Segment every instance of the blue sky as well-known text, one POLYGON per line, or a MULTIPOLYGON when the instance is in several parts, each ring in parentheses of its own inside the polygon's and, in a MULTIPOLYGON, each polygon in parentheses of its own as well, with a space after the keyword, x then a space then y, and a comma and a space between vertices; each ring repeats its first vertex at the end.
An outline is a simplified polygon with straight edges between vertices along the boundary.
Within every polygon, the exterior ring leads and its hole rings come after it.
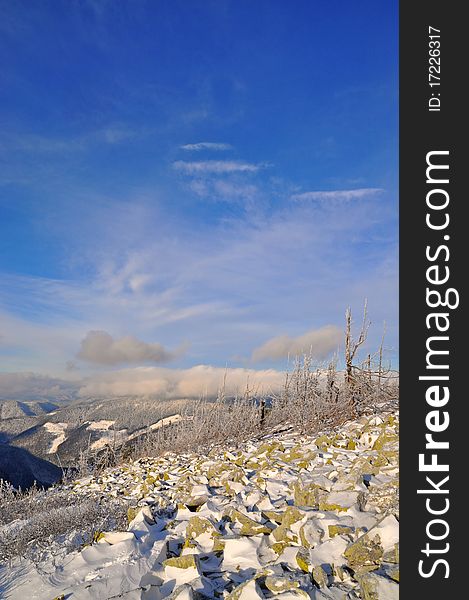
POLYGON ((321 361, 338 347, 345 308, 351 304, 358 321, 364 298, 368 300, 371 321, 370 348, 380 339, 385 320, 390 357, 397 362, 397 227, 398 59, 397 2, 246 1, 43 0, 39 2, 0 2, 0 120, 3 134, 0 143, 0 359, 5 382, 21 381, 21 373, 84 382, 172 378, 200 367, 260 370, 264 375, 285 368, 288 355, 309 346, 321 361))

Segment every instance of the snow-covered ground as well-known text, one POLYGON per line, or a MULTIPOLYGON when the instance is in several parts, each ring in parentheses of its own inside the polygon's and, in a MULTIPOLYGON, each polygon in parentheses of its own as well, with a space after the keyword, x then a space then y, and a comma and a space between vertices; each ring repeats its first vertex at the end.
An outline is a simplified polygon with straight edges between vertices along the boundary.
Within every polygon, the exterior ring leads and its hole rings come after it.
POLYGON ((106 446, 115 444, 120 445, 142 436, 144 434, 178 422, 183 418, 181 415, 178 414, 163 418, 147 427, 129 434, 127 429, 119 429, 121 430, 110 429, 115 423, 115 421, 103 420, 92 422, 87 426, 87 430, 91 431, 100 432, 101 436, 99 439, 92 442, 91 447, 92 450, 100 449, 106 446))
POLYGON ((65 431, 67 428, 67 423, 60 423, 46 422, 43 427, 47 430, 46 431, 56 436, 51 445, 48 451, 49 455, 50 454, 56 453, 60 445, 64 442, 66 438, 65 431))
POLYGON ((300 598, 386 600, 397 599, 399 590, 398 511, 398 414, 394 413, 377 417, 364 417, 326 435, 307 436, 288 431, 269 435, 238 447, 213 449, 208 455, 194 453, 142 459, 108 471, 100 477, 80 480, 69 486, 70 493, 80 495, 108 495, 128 498, 132 503, 127 531, 99 533, 97 542, 61 558, 50 558, 37 567, 29 561, 19 560, 0 569, 0 598, 29 600, 137 598, 148 600, 206 598, 229 598, 233 600, 250 600, 266 598, 296 599, 300 598))
POLYGON ((111 420, 98 420, 100 421, 95 421, 90 423, 86 428, 87 430, 94 431, 96 430, 101 431, 109 430, 110 427, 114 425, 115 421, 111 420))

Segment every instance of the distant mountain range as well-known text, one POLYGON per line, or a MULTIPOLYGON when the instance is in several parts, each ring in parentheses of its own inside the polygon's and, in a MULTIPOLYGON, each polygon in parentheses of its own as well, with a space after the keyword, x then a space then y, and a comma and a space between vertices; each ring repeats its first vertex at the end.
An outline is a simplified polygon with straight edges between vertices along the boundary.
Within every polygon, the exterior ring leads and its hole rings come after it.
POLYGON ((179 400, 164 401, 154 398, 130 397, 104 398, 75 401, 66 405, 41 401, 24 401, 12 400, 0 401, 0 444, 23 449, 40 458, 64 467, 76 466, 80 452, 85 450, 98 451, 108 444, 121 445, 125 442, 145 434, 167 421, 161 421, 171 416, 180 415, 192 401, 183 399, 179 400))
POLYGON ((46 401, 32 401, 4 400, 0 400, 0 420, 27 417, 33 417, 49 413, 57 409, 59 404, 46 401))

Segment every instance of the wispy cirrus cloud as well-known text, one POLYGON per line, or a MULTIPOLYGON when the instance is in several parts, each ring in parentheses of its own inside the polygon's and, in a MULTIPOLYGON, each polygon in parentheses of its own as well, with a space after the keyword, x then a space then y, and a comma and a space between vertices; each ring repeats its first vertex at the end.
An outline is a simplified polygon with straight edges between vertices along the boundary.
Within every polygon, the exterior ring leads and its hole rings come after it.
POLYGON ((320 191, 310 191, 293 194, 290 198, 296 201, 324 201, 345 200, 345 201, 364 198, 382 193, 384 190, 381 188, 361 188, 357 189, 340 190, 320 191))
POLYGON ((61 154, 65 152, 83 152, 95 145, 115 145, 148 135, 149 131, 135 128, 119 123, 114 123, 78 135, 60 136, 46 135, 29 132, 9 132, 5 133, 0 144, 0 151, 15 151, 38 154, 61 154))
POLYGON ((293 357, 299 355, 306 353, 310 353, 313 358, 321 360, 327 357, 332 352, 337 349, 341 341, 343 335, 341 329, 332 325, 328 325, 317 329, 311 330, 297 337, 291 337, 287 335, 277 336, 268 340, 262 345, 254 350, 252 354, 252 361, 257 362, 264 360, 276 360, 283 359, 289 356, 293 357))
POLYGON ((189 188, 200 197, 209 197, 216 200, 227 201, 249 201, 255 198, 259 192, 258 186, 251 184, 242 183, 220 178, 204 179, 198 178, 191 181, 189 188))
POLYGON ((205 150, 216 151, 225 151, 233 149, 233 145, 226 143, 204 142, 198 142, 200 143, 186 144, 179 147, 182 149, 188 151, 201 151, 205 150))
POLYGON ((265 164, 255 164, 246 162, 234 161, 206 160, 208 161, 177 161, 173 163, 173 168, 180 172, 188 175, 211 174, 222 174, 242 172, 256 172, 265 167, 265 164))

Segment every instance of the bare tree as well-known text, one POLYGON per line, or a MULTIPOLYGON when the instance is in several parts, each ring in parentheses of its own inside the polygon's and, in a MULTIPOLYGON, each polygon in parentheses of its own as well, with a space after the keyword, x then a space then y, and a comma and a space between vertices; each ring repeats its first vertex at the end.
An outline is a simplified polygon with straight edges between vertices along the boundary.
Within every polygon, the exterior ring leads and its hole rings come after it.
POLYGON ((359 347, 363 345, 367 338, 369 328, 371 323, 368 321, 367 312, 367 302, 365 299, 362 324, 357 338, 355 339, 352 334, 352 312, 350 306, 346 311, 345 351, 346 381, 348 385, 353 385, 354 381, 354 377, 353 373, 354 369, 354 361, 359 347))

